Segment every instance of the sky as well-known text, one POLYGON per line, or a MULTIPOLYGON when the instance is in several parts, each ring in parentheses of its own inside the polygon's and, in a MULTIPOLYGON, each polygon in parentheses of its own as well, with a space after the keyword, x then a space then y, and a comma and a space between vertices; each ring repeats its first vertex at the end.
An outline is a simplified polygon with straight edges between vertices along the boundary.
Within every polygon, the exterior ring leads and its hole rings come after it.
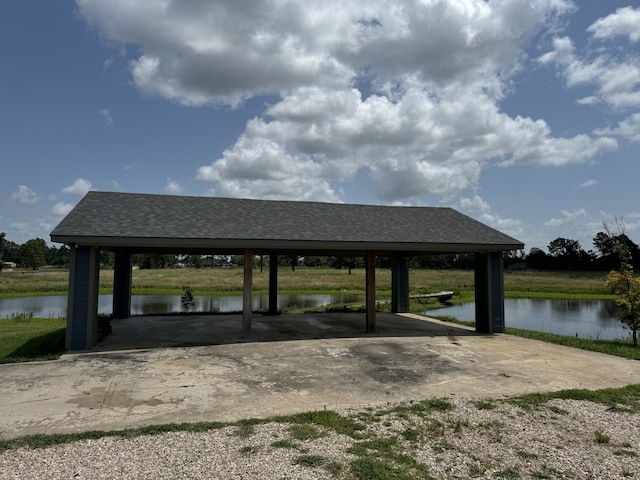
POLYGON ((638 200, 640 129, 640 6, 629 0, 522 0, 322 1, 255 0, 250 2, 199 0, 22 0, 0 2, 0 231, 18 245, 36 237, 45 238, 88 190, 370 204, 452 207, 525 243, 525 250, 543 249, 558 236, 578 240, 584 250, 593 249, 593 237, 607 224, 613 231, 618 218, 630 238, 640 244, 640 204, 638 200))

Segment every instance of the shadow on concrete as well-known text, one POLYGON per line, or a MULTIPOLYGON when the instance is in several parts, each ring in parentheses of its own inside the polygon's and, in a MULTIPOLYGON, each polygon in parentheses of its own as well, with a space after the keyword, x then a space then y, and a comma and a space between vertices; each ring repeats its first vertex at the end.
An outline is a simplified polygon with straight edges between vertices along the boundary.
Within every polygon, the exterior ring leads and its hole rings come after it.
POLYGON ((384 313, 376 314, 376 334, 365 333, 365 315, 361 313, 315 313, 311 314, 286 314, 271 316, 253 314, 251 336, 242 338, 242 315, 205 315, 139 316, 126 319, 116 319, 112 321, 113 332, 99 342, 93 351, 108 351, 176 347, 219 345, 243 343, 306 340, 340 338, 419 337, 464 336, 476 336, 480 335, 471 329, 415 315, 384 313))

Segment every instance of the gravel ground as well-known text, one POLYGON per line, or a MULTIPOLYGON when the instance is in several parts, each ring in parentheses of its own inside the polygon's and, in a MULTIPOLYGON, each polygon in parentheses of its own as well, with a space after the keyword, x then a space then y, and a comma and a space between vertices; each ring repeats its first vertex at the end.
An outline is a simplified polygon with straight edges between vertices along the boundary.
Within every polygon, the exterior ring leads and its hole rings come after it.
POLYGON ((443 404, 452 408, 423 408, 424 403, 390 405, 384 409, 348 410, 339 413, 364 425, 366 429, 351 437, 317 425, 278 422, 259 424, 250 429, 230 426, 201 433, 177 432, 128 438, 106 437, 39 449, 20 448, 0 452, 0 479, 318 479, 351 478, 423 478, 456 479, 474 478, 529 479, 555 478, 598 479, 640 478, 640 414, 585 401, 553 400, 530 411, 504 402, 452 400, 443 404), (394 470, 404 472, 406 476, 391 476, 394 470), (366 464, 371 470, 361 469, 366 464))

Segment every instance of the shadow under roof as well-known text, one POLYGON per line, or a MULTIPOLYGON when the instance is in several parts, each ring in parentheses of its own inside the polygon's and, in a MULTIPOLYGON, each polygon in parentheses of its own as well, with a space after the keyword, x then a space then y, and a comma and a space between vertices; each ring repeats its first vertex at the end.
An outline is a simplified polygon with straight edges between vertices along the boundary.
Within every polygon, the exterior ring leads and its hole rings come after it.
POLYGON ((280 201, 104 192, 89 192, 72 210, 51 233, 51 241, 60 243, 97 246, 108 249, 127 248, 138 250, 176 251, 199 250, 228 252, 251 248, 257 252, 308 253, 318 254, 360 252, 367 250, 383 253, 392 251, 416 254, 427 253, 458 253, 514 250, 525 248, 521 242, 450 208, 382 206, 290 201, 280 201))

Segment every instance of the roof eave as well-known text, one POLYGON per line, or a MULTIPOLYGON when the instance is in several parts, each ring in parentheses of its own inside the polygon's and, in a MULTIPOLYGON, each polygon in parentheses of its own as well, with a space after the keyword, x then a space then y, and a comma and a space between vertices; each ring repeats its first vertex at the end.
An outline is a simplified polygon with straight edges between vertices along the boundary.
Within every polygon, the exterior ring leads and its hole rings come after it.
POLYGON ((345 241, 315 241, 271 239, 260 240, 252 239, 219 239, 197 238, 109 237, 92 237, 56 235, 52 234, 50 239, 54 242, 72 245, 92 246, 108 249, 127 248, 132 250, 141 249, 158 249, 179 251, 188 250, 233 250, 249 248, 262 251, 286 251, 319 252, 349 251, 360 252, 366 251, 389 252, 436 253, 440 254, 496 252, 523 249, 524 245, 520 243, 498 243, 494 244, 480 243, 428 243, 345 241))

